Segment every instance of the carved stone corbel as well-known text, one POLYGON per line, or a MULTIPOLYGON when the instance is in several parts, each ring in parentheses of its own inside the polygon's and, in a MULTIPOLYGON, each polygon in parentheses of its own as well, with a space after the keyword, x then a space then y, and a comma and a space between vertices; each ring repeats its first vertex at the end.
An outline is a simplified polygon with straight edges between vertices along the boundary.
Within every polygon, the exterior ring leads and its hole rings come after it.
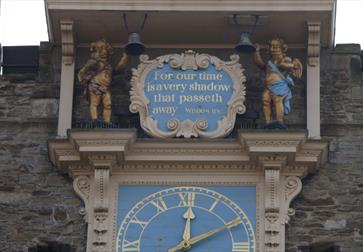
POLYGON ((84 216, 84 220, 88 223, 89 219, 88 218, 88 214, 87 210, 89 209, 89 200, 91 185, 89 177, 85 176, 79 176, 75 178, 73 182, 73 187, 76 193, 83 201, 85 206, 80 209, 79 213, 84 216))
POLYGON ((285 194, 283 207, 282 208, 282 213, 283 223, 281 224, 288 224, 290 220, 290 216, 292 216, 296 213, 294 209, 289 207, 293 199, 301 192, 302 188, 302 183, 300 178, 295 176, 290 176, 285 179, 285 183, 284 194, 285 194))
POLYGON ((281 211, 280 206, 280 174, 284 163, 279 160, 274 160, 269 158, 266 160, 270 159, 272 161, 264 161, 263 165, 265 176, 265 240, 265 248, 266 252, 274 252, 281 251, 280 244, 281 240, 280 236, 281 232, 280 211, 281 211))
POLYGON ((116 159, 111 155, 92 155, 88 157, 90 163, 94 169, 94 186, 93 213, 93 231, 92 252, 107 252, 107 242, 109 234, 109 221, 110 223, 109 217, 110 213, 109 206, 110 206, 108 197, 109 184, 111 169, 116 159))
POLYGON ((316 66, 319 64, 320 60, 320 22, 308 22, 308 64, 311 66, 316 66))
POLYGON ((74 21, 62 20, 60 23, 61 34, 62 52, 62 60, 65 65, 69 65, 73 64, 74 60, 75 49, 74 44, 73 22, 74 21))

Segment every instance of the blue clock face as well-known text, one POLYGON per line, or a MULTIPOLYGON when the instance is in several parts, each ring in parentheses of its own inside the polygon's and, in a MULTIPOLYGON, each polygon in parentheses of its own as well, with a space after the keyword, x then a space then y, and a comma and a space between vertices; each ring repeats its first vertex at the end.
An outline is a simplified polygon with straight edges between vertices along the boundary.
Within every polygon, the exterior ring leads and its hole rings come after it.
POLYGON ((118 219, 117 252, 175 252, 179 251, 202 252, 249 252, 256 251, 256 240, 255 236, 256 220, 256 187, 232 186, 197 187, 193 186, 183 187, 133 186, 120 186, 118 193, 118 219))

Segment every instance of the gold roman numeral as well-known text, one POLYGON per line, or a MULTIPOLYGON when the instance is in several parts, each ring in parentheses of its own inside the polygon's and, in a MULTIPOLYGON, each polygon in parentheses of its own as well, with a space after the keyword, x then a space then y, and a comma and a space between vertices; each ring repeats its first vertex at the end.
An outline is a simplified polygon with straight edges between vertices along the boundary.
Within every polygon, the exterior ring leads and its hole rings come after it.
POLYGON ((140 220, 135 216, 130 222, 130 223, 137 224, 138 224, 144 229, 145 227, 148 223, 149 222, 140 220))
POLYGON ((188 192, 184 193, 178 193, 179 197, 180 197, 180 201, 178 206, 192 206, 193 208, 195 201, 195 196, 196 196, 194 192, 188 192))
POLYGON ((249 252, 249 243, 247 242, 235 242, 237 243, 233 243, 232 248, 232 252, 249 252))
POLYGON ((124 240, 123 252, 134 251, 139 251, 140 241, 141 240, 138 240, 130 242, 131 241, 124 240))
POLYGON ((159 212, 163 212, 167 210, 168 210, 168 208, 164 200, 160 197, 161 198, 158 198, 150 202, 153 206, 154 205, 157 209, 158 214, 159 212))
POLYGON ((211 206, 210 205, 209 211, 213 211, 213 210, 219 202, 219 200, 215 200, 211 206))

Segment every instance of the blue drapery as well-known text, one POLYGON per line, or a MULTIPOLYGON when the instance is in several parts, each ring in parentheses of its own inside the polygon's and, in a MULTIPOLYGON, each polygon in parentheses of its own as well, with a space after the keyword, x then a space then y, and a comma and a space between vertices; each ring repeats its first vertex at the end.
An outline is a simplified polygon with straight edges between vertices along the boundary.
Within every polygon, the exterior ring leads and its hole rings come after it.
POLYGON ((270 61, 269 60, 268 65, 271 69, 273 71, 280 75, 282 79, 268 86, 268 89, 273 93, 278 96, 285 96, 283 101, 284 109, 284 114, 286 115, 291 111, 291 107, 290 102, 292 98, 292 93, 289 87, 289 84, 294 86, 294 83, 292 79, 289 75, 285 76, 278 68, 275 64, 270 61))

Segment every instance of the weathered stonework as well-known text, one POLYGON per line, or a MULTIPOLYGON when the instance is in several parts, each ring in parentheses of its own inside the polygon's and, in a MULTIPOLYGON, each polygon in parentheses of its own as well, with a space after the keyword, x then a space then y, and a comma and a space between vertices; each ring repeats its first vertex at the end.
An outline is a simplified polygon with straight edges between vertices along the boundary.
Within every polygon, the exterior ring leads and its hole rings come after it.
MULTIPOLYGON (((343 53, 345 54, 323 51, 322 57, 321 88, 321 117, 322 137, 329 141, 329 161, 319 173, 303 181, 303 190, 294 202, 292 207, 296 209, 296 214, 292 219, 287 232, 287 247, 289 252, 297 252, 299 246, 311 244, 328 244, 340 247, 340 251, 349 252, 363 251, 363 154, 363 96, 357 96, 354 91, 363 87, 363 80, 360 68, 360 59, 359 54, 343 53)), ((344 49, 342 44, 340 50, 344 49)))
POLYGON ((58 113, 59 83, 54 81, 57 77, 52 74, 54 66, 49 60, 55 56, 49 53, 44 57, 48 58, 47 62, 41 63, 42 72, 37 77, 30 80, 24 80, 23 76, 0 76, 0 227, 0 251, 22 252, 35 251, 29 249, 42 248, 70 248, 70 246, 61 244, 71 244, 77 247, 77 251, 84 251, 86 236, 86 225, 79 214, 81 206, 81 201, 75 194, 70 180, 56 172, 48 160, 47 140, 56 137, 56 126, 58 113))

